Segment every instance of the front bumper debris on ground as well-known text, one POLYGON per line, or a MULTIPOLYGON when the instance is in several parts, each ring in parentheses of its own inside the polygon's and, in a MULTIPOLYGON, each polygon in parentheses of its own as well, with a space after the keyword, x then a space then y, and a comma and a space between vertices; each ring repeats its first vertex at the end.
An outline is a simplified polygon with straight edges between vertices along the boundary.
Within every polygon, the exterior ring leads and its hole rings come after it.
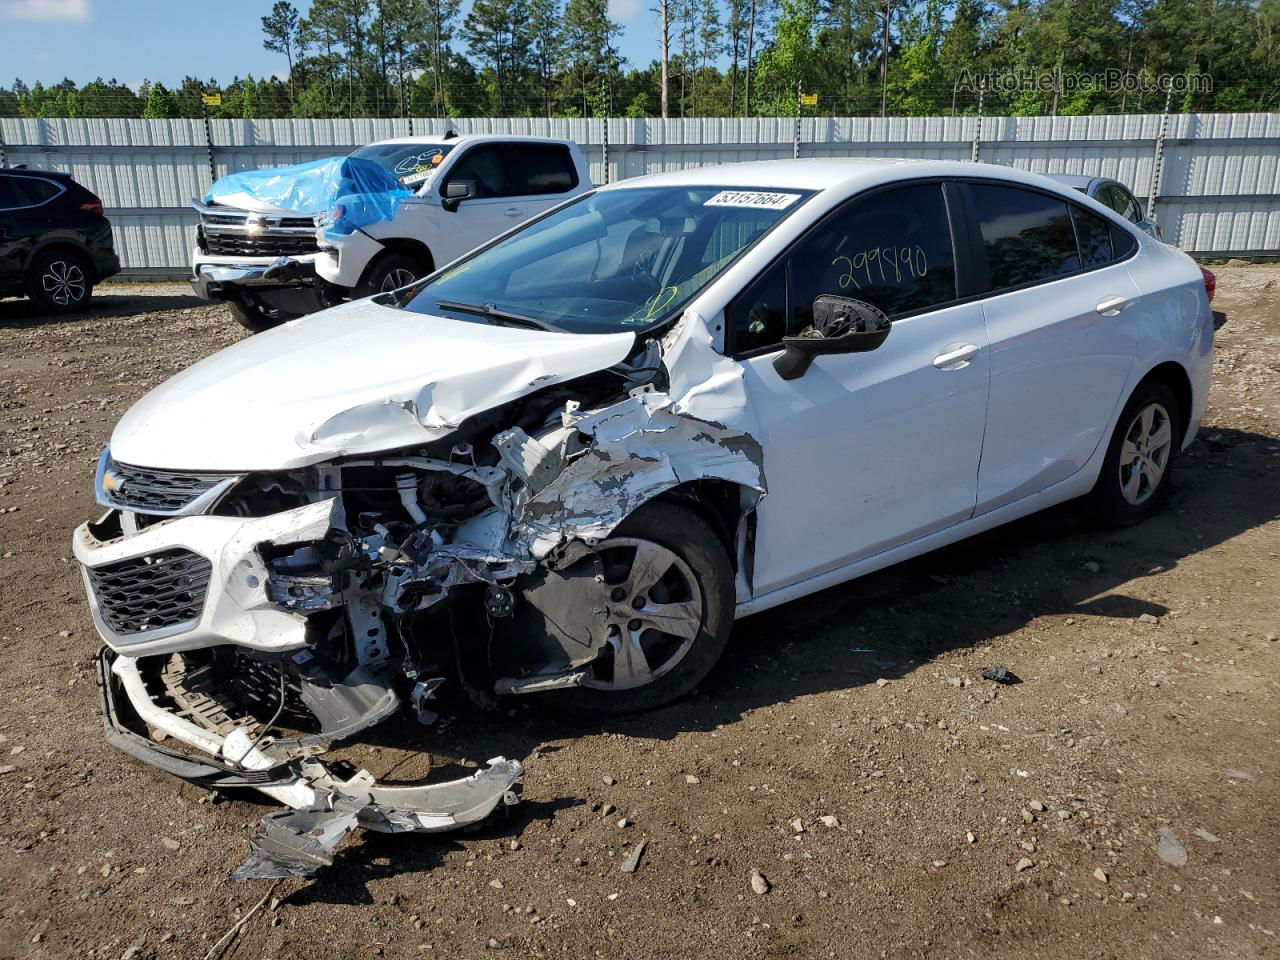
POLYGON ((382 832, 444 832, 480 822, 500 807, 518 803, 517 782, 524 769, 519 761, 498 757, 470 777, 444 783, 383 786, 364 769, 344 781, 318 758, 324 740, 286 750, 284 742, 254 741, 242 726, 222 737, 161 706, 149 695, 136 660, 103 648, 96 661, 107 741, 137 759, 205 788, 254 788, 292 809, 265 817, 251 845, 254 853, 237 874, 242 877, 301 876, 332 862, 334 850, 343 837, 357 827, 382 832), (194 755, 155 743, 155 736, 171 738, 198 752, 194 755))

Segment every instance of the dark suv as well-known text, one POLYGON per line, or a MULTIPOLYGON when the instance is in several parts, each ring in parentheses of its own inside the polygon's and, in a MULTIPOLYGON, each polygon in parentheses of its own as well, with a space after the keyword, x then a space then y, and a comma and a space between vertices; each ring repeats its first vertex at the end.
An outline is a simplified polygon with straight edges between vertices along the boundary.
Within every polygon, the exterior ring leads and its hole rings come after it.
POLYGON ((89 299, 94 285, 121 270, 114 248, 112 232, 100 199, 64 173, 14 168, 0 169, 0 296, 27 295, 50 313, 72 312, 83 307, 89 299))

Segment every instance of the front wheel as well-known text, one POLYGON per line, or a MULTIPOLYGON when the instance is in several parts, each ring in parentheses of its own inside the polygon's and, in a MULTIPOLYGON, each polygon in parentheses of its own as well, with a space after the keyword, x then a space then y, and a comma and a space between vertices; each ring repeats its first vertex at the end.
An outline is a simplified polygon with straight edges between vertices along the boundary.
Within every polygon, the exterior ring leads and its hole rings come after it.
POLYGON ((407 254, 391 253, 381 257, 371 266, 365 279, 359 287, 359 296, 364 297, 395 290, 405 286, 426 275, 431 271, 407 254))
POLYGON ((1101 521, 1114 526, 1127 526, 1140 522, 1153 512, 1167 493, 1183 430, 1180 408, 1171 389, 1161 381, 1141 384, 1131 397, 1120 416, 1098 479, 1090 496, 1093 511, 1101 521))
POLYGON ((252 333, 259 333, 283 324, 294 317, 277 309, 265 307, 251 300, 232 300, 227 302, 233 316, 241 326, 252 333))
POLYGON ((604 580, 577 579, 585 595, 566 605, 569 610, 593 610, 592 631, 601 630, 607 647, 587 668, 588 675, 581 687, 545 695, 553 702, 573 712, 612 715, 642 711, 664 705, 688 693, 708 675, 725 650, 733 623, 735 599, 732 568, 719 536, 697 511, 680 503, 653 503, 640 508, 595 548, 604 580))

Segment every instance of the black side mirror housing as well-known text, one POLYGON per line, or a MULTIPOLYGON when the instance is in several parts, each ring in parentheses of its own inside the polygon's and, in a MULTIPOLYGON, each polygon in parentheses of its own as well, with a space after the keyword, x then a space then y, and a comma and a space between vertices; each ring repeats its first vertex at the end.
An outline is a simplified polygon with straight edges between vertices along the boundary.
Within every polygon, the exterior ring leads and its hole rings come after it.
POLYGON ((464 200, 474 198, 477 193, 475 181, 467 180, 455 180, 447 183, 444 187, 442 199, 442 208, 448 212, 456 212, 460 204, 464 200))
POLYGON ((830 354, 860 353, 877 349, 886 340, 892 323, 882 311, 867 302, 834 295, 821 295, 815 299, 813 306, 813 324, 796 336, 782 338, 784 352, 773 361, 774 369, 783 380, 793 380, 803 375, 815 357, 830 354))

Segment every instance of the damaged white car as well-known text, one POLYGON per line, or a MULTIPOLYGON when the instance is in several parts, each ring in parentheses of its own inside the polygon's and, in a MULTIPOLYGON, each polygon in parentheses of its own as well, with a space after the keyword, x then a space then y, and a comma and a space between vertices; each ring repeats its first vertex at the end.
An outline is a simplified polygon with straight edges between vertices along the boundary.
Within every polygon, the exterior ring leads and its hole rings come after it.
POLYGON ((97 496, 109 511, 74 534, 94 620, 106 644, 99 661, 107 736, 129 754, 201 785, 255 787, 292 809, 264 820, 244 875, 304 873, 330 860, 349 830, 435 831, 472 823, 514 798, 521 763, 499 757, 465 781, 391 786, 325 764, 322 751, 405 708, 427 721, 438 685, 457 682, 481 703, 524 694, 579 710, 617 712, 656 707, 693 689, 725 650, 734 620, 1084 494, 1109 521, 1136 522, 1160 501, 1178 451, 1194 436, 1208 390, 1213 323, 1198 267, 1096 202, 1038 176, 983 164, 839 160, 741 164, 634 179, 577 197, 411 286, 294 321, 207 358, 151 392, 118 423, 97 475, 97 496))

